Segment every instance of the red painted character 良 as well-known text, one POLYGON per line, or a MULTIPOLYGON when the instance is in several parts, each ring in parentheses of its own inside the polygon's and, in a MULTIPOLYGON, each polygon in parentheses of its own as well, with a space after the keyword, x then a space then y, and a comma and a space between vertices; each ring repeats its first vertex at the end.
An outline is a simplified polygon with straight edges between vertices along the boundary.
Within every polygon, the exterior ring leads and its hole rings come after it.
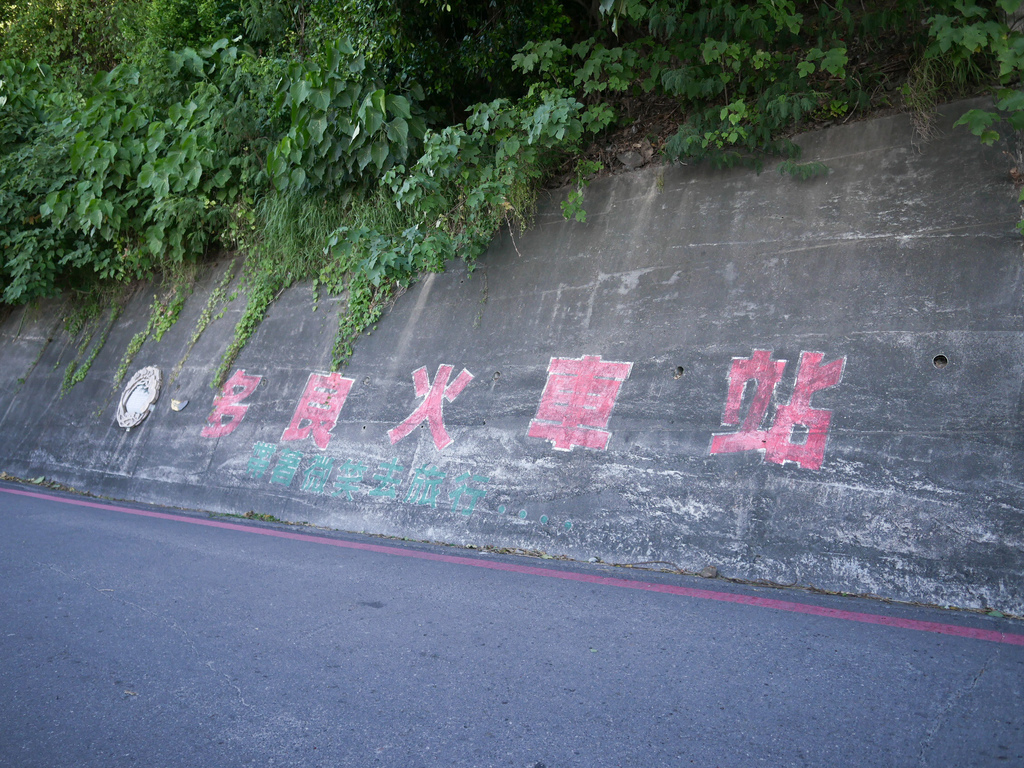
POLYGON ((709 453, 716 454, 750 451, 763 451, 765 462, 780 464, 789 461, 808 469, 819 470, 823 462, 832 411, 810 407, 811 396, 816 392, 837 385, 842 379, 846 356, 822 366, 823 352, 801 352, 795 385, 789 402, 778 407, 770 425, 763 426, 773 395, 787 364, 787 360, 771 360, 771 350, 754 350, 750 358, 734 358, 730 369, 728 393, 722 423, 726 426, 741 426, 737 432, 713 434, 709 453), (754 382, 754 391, 745 419, 740 420, 744 392, 749 382, 754 382), (798 428, 804 439, 799 442, 794 440, 798 428))
POLYGON ((245 415, 249 405, 241 402, 255 391, 263 376, 258 375, 247 375, 244 370, 238 368, 225 383, 220 393, 215 397, 212 411, 207 419, 208 425, 201 431, 202 437, 217 438, 230 434, 239 426, 245 415))
POLYGON ((338 373, 325 374, 311 373, 291 421, 282 436, 282 441, 292 441, 301 440, 311 435, 316 446, 322 450, 327 448, 331 437, 330 433, 335 427, 341 410, 354 383, 354 379, 343 377, 338 373))
POLYGON ((536 416, 531 422, 527 434, 531 437, 550 440, 555 450, 569 451, 576 445, 596 450, 605 450, 612 433, 606 429, 622 383, 630 374, 633 363, 605 361, 598 355, 575 359, 551 358, 548 370, 548 377, 536 416))
POLYGON ((392 445, 408 435, 420 424, 425 421, 428 423, 436 449, 441 450, 452 443, 443 421, 443 401, 453 402, 474 377, 465 368, 450 385, 449 380, 454 366, 443 364, 438 367, 433 383, 430 383, 426 367, 422 367, 412 372, 416 397, 424 398, 417 408, 399 425, 387 432, 392 445))

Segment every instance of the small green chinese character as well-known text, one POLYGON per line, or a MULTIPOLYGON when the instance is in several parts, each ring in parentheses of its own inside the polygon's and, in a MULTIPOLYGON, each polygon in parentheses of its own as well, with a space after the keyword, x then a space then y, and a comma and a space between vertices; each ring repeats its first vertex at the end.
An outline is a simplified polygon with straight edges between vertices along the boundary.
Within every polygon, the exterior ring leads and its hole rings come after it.
POLYGON ((416 470, 405 501, 420 505, 427 505, 436 508, 437 498, 441 484, 445 478, 445 474, 439 471, 437 467, 425 465, 416 470))
POLYGON ((367 468, 364 464, 347 460, 344 465, 340 467, 334 482, 332 496, 337 496, 343 494, 347 495, 349 501, 353 500, 353 492, 358 492, 359 488, 359 483, 362 481, 367 468))
POLYGON ((247 469, 247 474, 257 479, 263 476, 270 464, 271 459, 274 455, 277 449, 276 445, 263 442, 256 442, 253 447, 253 454, 249 461, 247 469))
POLYGON ((397 457, 389 462, 380 464, 378 469, 383 470, 385 474, 375 474, 372 478, 379 481, 379 486, 368 491, 368 495, 375 496, 381 496, 393 499, 397 497, 396 487, 401 481, 397 476, 405 468, 399 464, 397 457))
POLYGON ((467 498, 469 503, 461 510, 462 514, 468 516, 472 514, 478 501, 486 495, 486 489, 470 488, 467 482, 480 483, 489 483, 489 477, 472 475, 468 472, 464 472, 455 479, 458 486, 449 492, 448 497, 452 502, 452 510, 456 511, 463 496, 467 498))
POLYGON ((270 482, 287 486, 289 487, 304 455, 298 451, 284 450, 278 455, 278 460, 271 474, 270 482))
POLYGON ((312 465, 306 470, 301 488, 302 491, 317 493, 323 493, 325 485, 333 467, 334 459, 323 455, 315 457, 312 465))

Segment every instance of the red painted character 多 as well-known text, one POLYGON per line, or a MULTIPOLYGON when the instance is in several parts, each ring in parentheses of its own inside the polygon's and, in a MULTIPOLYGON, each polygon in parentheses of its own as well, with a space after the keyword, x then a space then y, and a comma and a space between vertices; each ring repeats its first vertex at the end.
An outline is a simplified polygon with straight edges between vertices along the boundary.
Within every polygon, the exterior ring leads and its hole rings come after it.
POLYGON ((219 438, 232 433, 241 423, 249 406, 240 402, 255 391, 263 376, 258 375, 247 375, 244 370, 238 368, 225 383, 220 393, 215 397, 212 411, 207 419, 208 425, 200 432, 204 438, 219 438))

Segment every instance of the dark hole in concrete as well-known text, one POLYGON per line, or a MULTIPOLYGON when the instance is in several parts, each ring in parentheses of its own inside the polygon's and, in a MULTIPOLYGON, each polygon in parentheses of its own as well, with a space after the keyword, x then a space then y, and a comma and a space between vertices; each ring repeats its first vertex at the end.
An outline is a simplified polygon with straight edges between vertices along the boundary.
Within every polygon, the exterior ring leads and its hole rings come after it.
POLYGON ((933 358, 933 365, 937 368, 944 368, 948 363, 948 358, 944 355, 939 354, 933 358))
POLYGON ((683 366, 677 366, 674 371, 674 379, 678 379, 684 374, 684 370, 683 366))
POLYGON ((493 380, 495 380, 499 379, 501 375, 501 371, 496 371, 493 375, 493 380))
POLYGON ((482 423, 484 425, 486 425, 486 420, 483 420, 482 423))
POLYGON ((807 426, 802 424, 794 424, 792 430, 790 439, 790 443, 796 445, 801 445, 806 444, 809 433, 807 426))
POLYGON ((372 382, 371 381, 370 377, 365 377, 363 383, 364 385, 368 385, 372 382))
POLYGON ((366 427, 364 424, 362 428, 365 432, 366 429, 366 427))

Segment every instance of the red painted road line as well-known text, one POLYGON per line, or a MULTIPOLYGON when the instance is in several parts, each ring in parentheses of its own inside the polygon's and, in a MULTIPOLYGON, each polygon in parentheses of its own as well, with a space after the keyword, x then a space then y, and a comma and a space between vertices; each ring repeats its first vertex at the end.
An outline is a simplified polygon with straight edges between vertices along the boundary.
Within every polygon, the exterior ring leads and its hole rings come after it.
POLYGON ((30 491, 0 488, 2 492, 97 509, 262 535, 390 555, 594 584, 669 594, 686 597, 732 603, 843 620, 1015 645, 1024 646, 1024 635, 926 621, 898 618, 829 608, 795 602, 686 587, 608 577, 450 555, 438 554, 389 546, 348 541, 219 521, 198 519, 179 515, 141 510, 77 499, 71 499, 30 491))

